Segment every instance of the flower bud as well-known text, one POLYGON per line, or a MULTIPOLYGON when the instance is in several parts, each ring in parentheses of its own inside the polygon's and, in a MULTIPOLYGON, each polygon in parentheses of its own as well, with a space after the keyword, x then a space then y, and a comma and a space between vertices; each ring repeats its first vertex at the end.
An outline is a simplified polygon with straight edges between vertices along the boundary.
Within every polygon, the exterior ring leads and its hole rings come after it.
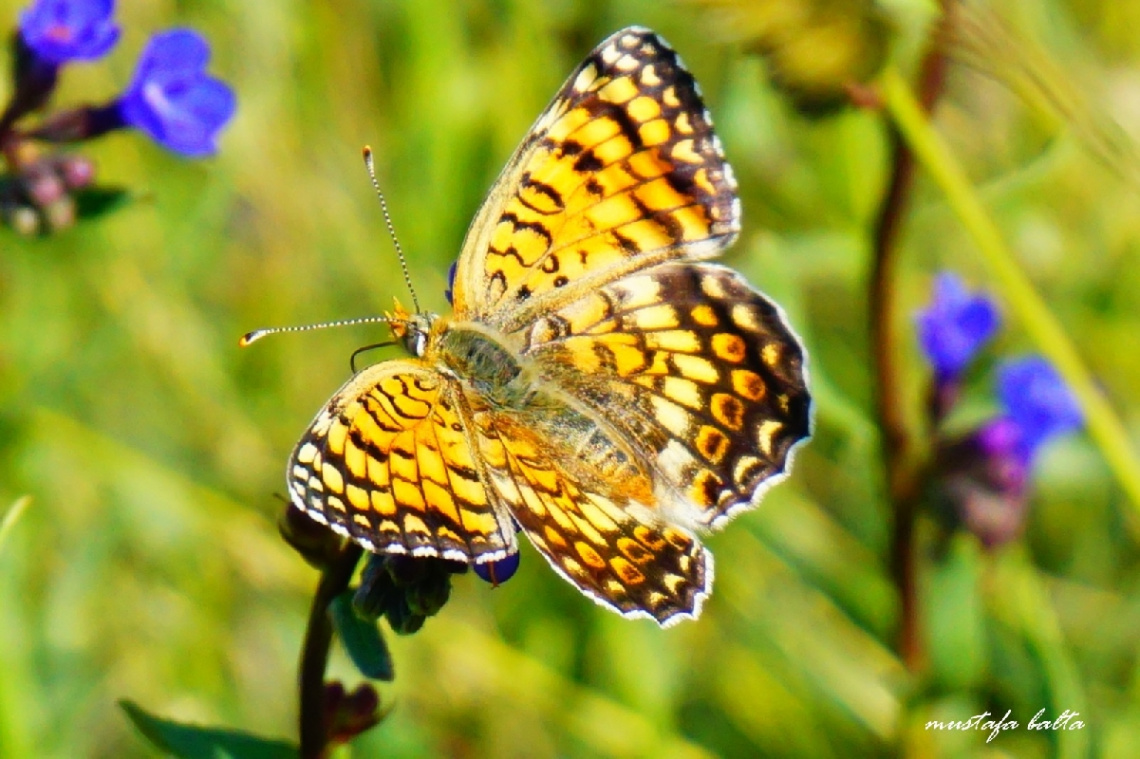
POLYGON ((917 324, 921 349, 934 370, 937 384, 955 382, 981 349, 994 335, 999 325, 999 316, 995 302, 984 294, 971 294, 960 279, 952 273, 944 272, 937 277, 934 284, 933 299, 928 308, 918 313, 917 324))
POLYGON ((941 476, 935 485, 944 513, 952 525, 961 525, 977 536, 986 547, 995 547, 1021 536, 1027 511, 1027 487, 1029 466, 1022 453, 1022 434, 1016 423, 1006 417, 999 417, 967 436, 944 445, 938 452, 938 463, 941 476))
POLYGON ((52 232, 58 232, 73 226, 77 217, 77 209, 75 199, 69 195, 63 194, 41 209, 47 231, 52 232))
POLYGON ((392 630, 399 635, 410 635, 421 629, 426 620, 426 615, 414 612, 411 608, 406 595, 400 594, 393 597, 386 610, 386 616, 392 630))
POLYGON ((95 170, 94 163, 85 157, 76 155, 64 155, 57 159, 57 170, 67 188, 71 190, 83 189, 91 185, 94 180, 95 170))
POLYGON ((387 569, 385 555, 369 554, 361 574, 361 582, 353 598, 353 607, 360 616, 366 619, 375 620, 384 614, 393 597, 399 594, 391 575, 387 569))
POLYGON ((66 192, 65 183, 48 162, 39 162, 26 170, 21 182, 24 193, 35 206, 42 209, 58 201, 66 192))
POLYGON ((0 209, 4 223, 17 233, 23 236, 32 236, 38 234, 41 230, 41 220, 39 214, 31 207, 13 202, 7 202, 0 209))
POLYGON ((368 683, 362 683, 351 692, 347 692, 340 681, 332 681, 325 684, 324 715, 327 740, 332 744, 343 744, 379 723, 385 715, 380 709, 380 698, 374 687, 368 683))
POLYGON ((313 567, 322 570, 332 565, 338 556, 345 540, 328 527, 317 522, 295 506, 290 503, 278 521, 278 528, 285 541, 305 559, 313 567))
POLYGON ((449 599, 451 589, 450 576, 441 566, 435 566, 420 582, 406 589, 405 594, 409 608, 413 613, 422 615, 426 617, 434 615, 440 611, 449 599))

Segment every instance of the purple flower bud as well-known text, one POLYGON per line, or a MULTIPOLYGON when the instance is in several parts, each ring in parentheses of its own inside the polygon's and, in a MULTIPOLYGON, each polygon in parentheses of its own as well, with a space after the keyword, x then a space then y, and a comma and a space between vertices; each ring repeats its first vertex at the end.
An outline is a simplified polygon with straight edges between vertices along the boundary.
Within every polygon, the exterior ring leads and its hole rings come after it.
POLYGON ((986 547, 996 547, 1021 535, 1027 512, 1027 489, 1029 466, 1022 453, 1022 435, 1019 426, 1007 417, 998 417, 968 436, 945 444, 938 451, 939 467, 942 475, 937 484, 946 512, 952 524, 961 525, 978 537, 986 547))
POLYGON ((325 682, 323 711, 327 738, 331 744, 336 745, 345 743, 379 723, 385 715, 380 709, 380 700, 379 695, 373 686, 367 683, 360 684, 355 690, 348 692, 340 681, 325 682))
POLYGON ((61 64, 70 61, 89 61, 104 56, 119 38, 119 29, 113 21, 114 0, 36 0, 30 9, 23 11, 20 16, 19 27, 22 40, 39 58, 54 64, 61 64))
POLYGON ((516 573, 520 563, 520 553, 516 552, 499 560, 474 564, 473 569, 476 575, 495 586, 507 581, 516 573))
POLYGON ((72 190, 85 188, 94 182, 95 168, 93 162, 85 157, 76 155, 66 155, 58 158, 57 169, 67 188, 72 190))
POLYGON ((206 156, 216 152, 216 140, 221 129, 232 117, 236 108, 236 100, 229 86, 205 73, 210 51, 205 38, 191 30, 178 29, 155 35, 149 42, 140 59, 132 83, 116 105, 122 123, 141 130, 161 145, 173 151, 192 157, 206 156))
POLYGON ((999 315, 995 302, 984 294, 970 294, 957 276, 948 272, 942 272, 935 281, 933 299, 929 307, 916 315, 921 349, 934 369, 939 384, 958 378, 985 343, 992 338, 999 325, 999 315))
POLYGON ((23 178, 24 190, 29 200, 38 208, 44 208, 54 203, 62 197, 67 189, 64 182, 54 168, 46 162, 39 162, 28 169, 23 178))
POLYGON ((979 428, 974 435, 973 442, 985 468, 985 480, 993 488, 1011 495, 1019 495, 1025 491, 1029 473, 1029 463, 1022 454, 1024 447, 1024 436, 1020 426, 1009 417, 997 417, 979 428))
POLYGON ((938 450, 939 488, 956 523, 962 524, 988 547, 999 545, 1016 537, 1021 533, 1028 510, 1027 505, 1029 478, 1037 452, 1051 438, 1079 427, 1083 423, 1079 406, 1052 366, 1041 357, 1031 356, 1006 363, 998 372, 998 393, 1005 412, 966 437, 943 444, 938 450))
POLYGON ((1038 450, 1051 438, 1080 428, 1083 423, 1082 412, 1076 400, 1056 371, 1045 359, 1039 356, 1030 356, 1006 362, 998 371, 998 394, 1007 416, 1017 427, 1020 435, 1020 451, 1027 465, 1031 464, 1038 450))

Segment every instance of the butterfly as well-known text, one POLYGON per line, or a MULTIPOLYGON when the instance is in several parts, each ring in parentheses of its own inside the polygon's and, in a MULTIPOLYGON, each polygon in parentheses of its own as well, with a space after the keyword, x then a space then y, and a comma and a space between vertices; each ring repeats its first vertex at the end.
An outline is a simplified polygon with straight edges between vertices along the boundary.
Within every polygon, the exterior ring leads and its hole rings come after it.
POLYGON ((697 537, 756 505, 762 493, 788 472, 794 447, 809 436, 811 405, 802 346, 779 308, 729 268, 706 262, 731 244, 741 229, 736 185, 696 83, 671 47, 649 29, 630 26, 605 40, 577 67, 510 159, 472 222, 455 268, 452 316, 396 309, 386 320, 411 356, 374 364, 355 374, 319 412, 293 451, 286 473, 292 504, 371 551, 483 564, 517 553, 519 531, 578 591, 625 617, 649 617, 663 626, 698 616, 713 579, 713 559, 697 537))

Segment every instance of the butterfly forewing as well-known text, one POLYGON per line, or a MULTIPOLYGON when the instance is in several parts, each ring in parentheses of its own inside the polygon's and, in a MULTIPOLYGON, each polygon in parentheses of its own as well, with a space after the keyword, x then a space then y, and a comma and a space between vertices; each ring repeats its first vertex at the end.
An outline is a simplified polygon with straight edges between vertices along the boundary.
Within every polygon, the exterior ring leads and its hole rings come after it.
POLYGON ((736 185, 695 82, 672 49, 649 29, 631 28, 617 33, 599 45, 571 76, 514 155, 473 222, 461 255, 455 287, 456 315, 512 332, 551 306, 636 269, 676 257, 710 257, 732 241, 740 227, 736 185))
POLYGON ((288 469, 288 485, 293 504, 373 551, 442 557, 462 561, 499 558, 515 550, 514 530, 508 517, 495 507, 485 486, 482 465, 472 449, 457 385, 418 360, 393 360, 369 367, 350 380, 318 415, 293 452, 288 469))

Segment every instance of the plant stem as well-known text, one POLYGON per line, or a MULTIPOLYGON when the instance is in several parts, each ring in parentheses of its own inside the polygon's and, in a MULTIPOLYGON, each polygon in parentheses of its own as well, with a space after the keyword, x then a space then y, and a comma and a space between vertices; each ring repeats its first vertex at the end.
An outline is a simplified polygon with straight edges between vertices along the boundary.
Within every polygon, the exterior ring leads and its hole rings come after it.
MULTIPOLYGON (((902 396, 902 368, 897 361, 903 352, 899 348, 897 301, 897 238, 909 203, 915 168, 914 155, 898 130, 891 125, 892 173, 876 224, 874 240, 874 259, 869 291, 871 343, 874 354, 875 406, 880 426, 888 494, 894 511, 894 521, 890 549, 890 570, 900 601, 900 622, 897 641, 897 653, 910 671, 917 671, 923 663, 918 607, 916 554, 914 543, 915 522, 923 483, 923 464, 908 423, 902 396)), ((935 31, 930 50, 924 58, 920 75, 922 107, 930 111, 942 90, 947 60, 942 51, 940 32, 951 20, 951 3, 946 0, 941 29, 935 31)))
POLYGON ((321 759, 325 756, 328 740, 325 718, 325 674, 333 632, 333 627, 328 609, 332 601, 347 588, 363 550, 354 543, 348 541, 333 561, 323 570, 311 607, 302 650, 299 671, 300 759, 321 759))

